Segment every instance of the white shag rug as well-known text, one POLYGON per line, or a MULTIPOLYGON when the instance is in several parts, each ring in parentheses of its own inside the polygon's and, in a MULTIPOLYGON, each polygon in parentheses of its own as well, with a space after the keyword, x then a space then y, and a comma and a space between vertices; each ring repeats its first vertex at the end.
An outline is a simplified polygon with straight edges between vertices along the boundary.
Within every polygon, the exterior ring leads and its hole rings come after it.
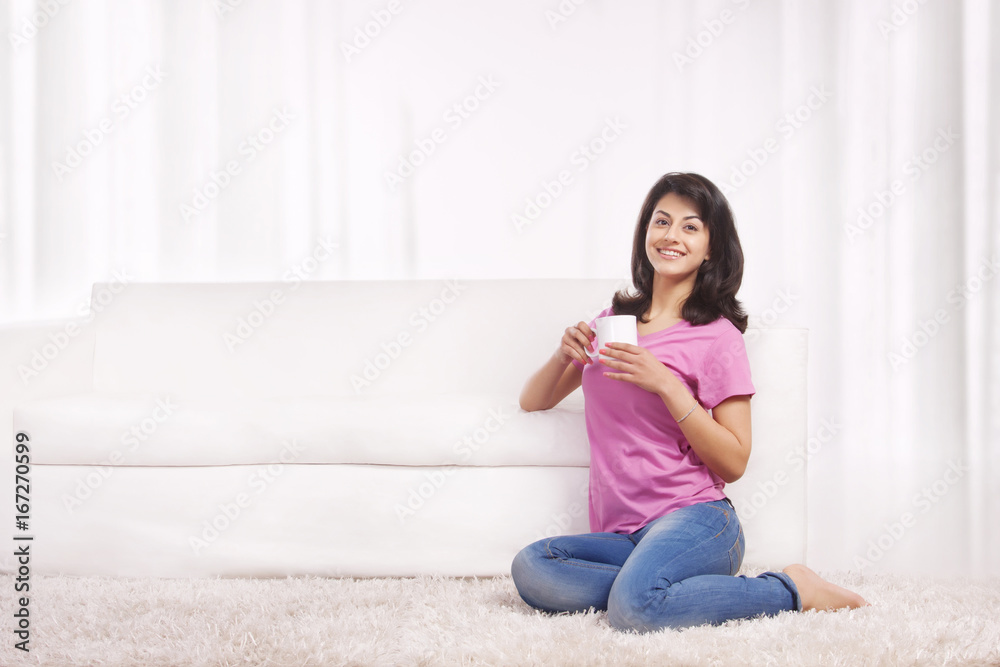
MULTIPOLYGON (((1000 579, 933 581, 914 576, 819 572, 823 577, 862 594, 873 606, 850 611, 797 613, 642 635, 621 633, 608 626, 604 613, 544 616, 522 603, 510 578, 468 579, 425 577, 406 579, 328 579, 322 578, 181 580, 35 576, 31 581, 31 653, 14 650, 14 580, 10 574, 0 577, 5 594, 0 665, 92 666, 291 665, 820 665, 1000 665, 1000 579)), ((741 573, 755 575, 761 571, 745 568, 741 573)))

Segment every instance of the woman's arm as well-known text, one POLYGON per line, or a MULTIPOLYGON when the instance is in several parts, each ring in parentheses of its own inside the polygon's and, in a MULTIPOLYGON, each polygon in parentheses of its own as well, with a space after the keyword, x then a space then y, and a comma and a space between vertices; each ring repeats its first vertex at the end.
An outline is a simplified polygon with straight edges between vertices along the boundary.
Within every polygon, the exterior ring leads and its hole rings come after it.
POLYGON ((751 448, 750 396, 732 396, 715 406, 711 414, 700 405, 680 379, 646 349, 623 343, 609 343, 607 353, 613 360, 600 362, 608 367, 607 376, 632 383, 659 395, 673 418, 680 421, 679 426, 687 441, 703 463, 727 483, 737 481, 745 471, 751 448))
POLYGON ((546 410, 554 407, 573 391, 581 385, 582 379, 582 371, 568 361, 564 362, 560 361, 556 352, 545 365, 531 377, 525 385, 520 396, 520 407, 526 411, 546 410))
POLYGON ((661 398, 675 420, 680 419, 694 406, 694 410, 678 424, 691 447, 704 464, 727 483, 735 482, 744 474, 751 451, 751 416, 749 396, 733 396, 721 402, 710 413, 702 408, 686 388, 679 381, 672 391, 659 394, 661 398))
POLYGON ((591 340, 596 336, 587 323, 581 321, 576 325, 566 329, 559 348, 539 371, 530 377, 522 391, 519 401, 520 407, 526 411, 531 411, 551 409, 582 384, 582 371, 570 362, 575 359, 585 364, 591 363, 586 350, 591 347, 591 340))

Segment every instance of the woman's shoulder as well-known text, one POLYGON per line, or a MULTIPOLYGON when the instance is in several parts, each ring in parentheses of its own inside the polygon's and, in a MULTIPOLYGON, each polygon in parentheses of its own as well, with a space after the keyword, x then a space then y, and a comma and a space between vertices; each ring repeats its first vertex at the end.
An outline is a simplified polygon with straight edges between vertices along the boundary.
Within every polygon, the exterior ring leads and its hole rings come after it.
POLYGON ((692 325, 692 329, 695 330, 705 338, 713 341, 720 338, 726 338, 731 339, 734 337, 742 338, 742 334, 738 328, 728 319, 724 316, 720 315, 717 319, 706 324, 698 325, 692 325))
POLYGON ((724 357, 728 358, 732 355, 746 355, 746 349, 743 335, 737 327, 729 320, 722 315, 717 319, 704 325, 692 326, 690 330, 695 334, 690 340, 706 364, 715 358, 724 357))

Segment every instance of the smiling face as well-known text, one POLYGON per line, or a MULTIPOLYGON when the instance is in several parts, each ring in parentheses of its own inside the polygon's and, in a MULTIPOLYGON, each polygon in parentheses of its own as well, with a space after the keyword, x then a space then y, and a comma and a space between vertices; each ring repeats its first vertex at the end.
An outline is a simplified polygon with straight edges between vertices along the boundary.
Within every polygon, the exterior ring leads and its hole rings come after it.
POLYGON ((698 211, 690 200, 674 193, 668 193, 657 202, 646 231, 646 253, 656 275, 678 282, 688 279, 693 281, 702 262, 709 259, 709 232, 698 211))

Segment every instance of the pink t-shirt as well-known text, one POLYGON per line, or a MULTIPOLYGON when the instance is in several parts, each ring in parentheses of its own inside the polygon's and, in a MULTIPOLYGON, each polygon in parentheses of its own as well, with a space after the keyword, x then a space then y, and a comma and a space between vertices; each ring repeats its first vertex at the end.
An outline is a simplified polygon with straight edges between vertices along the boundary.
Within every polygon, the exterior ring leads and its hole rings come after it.
MULTIPOLYGON (((719 500, 725 497, 723 480, 703 464, 691 447, 660 397, 626 381, 607 378, 602 373, 615 371, 595 359, 595 363, 587 366, 576 360, 571 362, 583 370, 582 384, 585 400, 585 416, 591 454, 590 469, 590 527, 593 532, 632 533, 657 518, 675 510, 700 502, 719 500)), ((737 327, 723 317, 710 324, 695 326, 684 320, 666 329, 638 337, 638 345, 647 349, 682 381, 703 408, 710 410, 729 397, 755 394, 743 338, 737 327)), ((596 317, 613 314, 610 307, 596 317)), ((592 319, 589 326, 596 330, 592 319)))

